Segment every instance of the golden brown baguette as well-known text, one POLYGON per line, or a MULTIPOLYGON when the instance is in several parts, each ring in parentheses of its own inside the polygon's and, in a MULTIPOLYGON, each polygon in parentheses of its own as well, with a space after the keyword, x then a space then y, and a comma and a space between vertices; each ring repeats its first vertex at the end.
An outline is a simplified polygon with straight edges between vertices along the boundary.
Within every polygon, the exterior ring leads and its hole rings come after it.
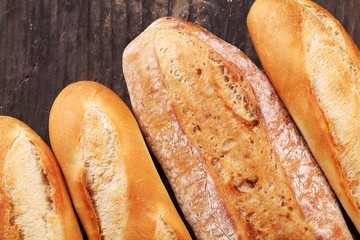
POLYGON ((294 125, 265 76, 261 72, 240 50, 221 40, 202 28, 181 20, 172 18, 163 18, 156 21, 126 47, 123 57, 123 68, 134 112, 136 117, 150 147, 161 164, 173 189, 184 214, 199 239, 352 239, 332 192, 326 180, 294 125))
POLYGON ((14 118, 5 116, 0 116, 0 239, 24 239, 28 240, 51 239, 82 239, 81 233, 61 171, 50 149, 46 144, 35 132, 22 122, 14 118))
POLYGON ((66 87, 57 97, 50 112, 49 128, 51 145, 63 171, 74 204, 89 239, 190 239, 190 235, 175 208, 159 176, 150 156, 135 119, 129 109, 114 92, 102 85, 92 81, 80 81, 66 87))
POLYGON ((248 17, 248 27, 257 52, 264 68, 279 95, 301 131, 315 157, 345 209, 360 233, 360 109, 360 52, 348 34, 337 20, 328 12, 318 5, 310 1, 300 0, 257 0, 252 7, 248 17))

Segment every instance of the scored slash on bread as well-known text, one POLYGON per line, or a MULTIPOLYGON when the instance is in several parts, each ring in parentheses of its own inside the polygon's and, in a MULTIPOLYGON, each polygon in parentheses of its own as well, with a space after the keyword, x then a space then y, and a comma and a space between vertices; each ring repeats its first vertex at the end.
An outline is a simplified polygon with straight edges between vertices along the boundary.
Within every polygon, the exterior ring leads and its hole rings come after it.
POLYGON ((129 109, 116 94, 106 87, 98 83, 89 81, 81 81, 68 86, 58 95, 51 109, 49 123, 50 139, 51 145, 60 165, 68 185, 73 203, 89 239, 192 239, 175 208, 156 170, 135 119, 129 109))
POLYGON ((0 239, 26 239, 30 240, 49 239, 59 240, 76 239, 82 239, 82 235, 75 215, 73 210, 68 192, 60 169, 50 149, 36 133, 26 125, 20 121, 14 118, 5 116, 0 116, 0 239))
POLYGON ((241 51, 221 40, 202 28, 182 20, 168 17, 157 20, 125 48, 123 59, 123 69, 134 112, 148 144, 163 168, 186 218, 199 239, 314 239, 318 238, 331 239, 351 239, 350 233, 331 190, 305 143, 265 76, 261 72, 241 51))

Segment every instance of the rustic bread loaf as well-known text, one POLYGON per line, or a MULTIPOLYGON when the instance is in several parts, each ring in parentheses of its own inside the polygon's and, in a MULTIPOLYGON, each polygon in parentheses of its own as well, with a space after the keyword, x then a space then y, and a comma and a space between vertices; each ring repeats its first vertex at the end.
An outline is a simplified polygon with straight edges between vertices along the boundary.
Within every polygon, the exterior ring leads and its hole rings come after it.
POLYGON ((307 147, 265 76, 261 72, 240 50, 226 43, 205 30, 188 22, 172 18, 161 18, 155 22, 126 47, 123 57, 123 68, 134 112, 148 144, 163 168, 184 214, 199 239, 351 239, 351 236, 331 190, 326 180, 307 147))
POLYGON ((51 145, 62 169, 75 207, 89 239, 190 239, 190 235, 175 208, 155 168, 135 119, 129 109, 114 92, 102 85, 92 81, 80 81, 66 87, 57 97, 50 112, 49 127, 51 145))
POLYGON ((248 17, 248 27, 257 52, 264 68, 274 86, 305 138, 311 150, 345 209, 360 233, 360 51, 339 22, 324 9, 311 1, 303 0, 257 0, 253 6, 248 17))
POLYGON ((35 132, 22 122, 14 118, 5 116, 0 116, 0 239, 25 239, 29 240, 50 239, 82 239, 81 232, 75 215, 73 210, 68 192, 59 167, 50 149, 35 132))

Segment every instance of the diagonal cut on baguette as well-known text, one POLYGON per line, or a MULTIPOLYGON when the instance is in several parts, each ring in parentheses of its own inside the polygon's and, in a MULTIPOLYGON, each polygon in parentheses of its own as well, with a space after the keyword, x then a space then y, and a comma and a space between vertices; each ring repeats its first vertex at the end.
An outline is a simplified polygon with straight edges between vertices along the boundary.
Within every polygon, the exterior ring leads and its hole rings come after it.
POLYGON ((57 240, 78 239, 82 239, 82 235, 69 196, 61 171, 51 151, 45 142, 31 129, 21 121, 11 117, 5 116, 0 116, 0 239, 24 239, 28 240, 51 239, 57 240))
POLYGON ((165 172, 182 210, 198 239, 352 239, 332 191, 301 136, 265 76, 241 51, 201 28, 183 20, 168 17, 158 19, 125 48, 123 59, 123 69, 135 115, 149 145, 165 172))
POLYGON ((80 81, 69 85, 63 89, 56 99, 51 109, 49 123, 50 139, 53 150, 58 160, 67 182, 73 203, 89 239, 191 239, 187 230, 169 196, 153 163, 135 119, 131 112, 118 96, 112 91, 99 83, 88 81, 80 81))
POLYGON ((349 216, 360 234, 360 53, 358 48, 340 23, 328 12, 320 6, 310 1, 304 0, 257 0, 251 8, 248 18, 249 31, 259 57, 266 72, 275 88, 303 135, 316 159, 349 216))

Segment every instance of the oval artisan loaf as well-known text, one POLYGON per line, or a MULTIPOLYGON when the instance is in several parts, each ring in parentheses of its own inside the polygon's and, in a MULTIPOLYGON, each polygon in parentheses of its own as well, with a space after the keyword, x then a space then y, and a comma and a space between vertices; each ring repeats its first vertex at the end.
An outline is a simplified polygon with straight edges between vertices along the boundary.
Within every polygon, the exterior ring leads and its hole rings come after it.
POLYGON ((248 27, 257 52, 264 68, 279 95, 303 134, 310 148, 342 204, 360 233, 360 52, 348 34, 337 20, 323 8, 313 2, 305 0, 258 0, 253 6, 248 17, 248 27))
POLYGON ((89 239, 192 239, 177 212, 155 168, 135 119, 130 111, 117 95, 105 86, 92 81, 80 81, 66 87, 57 97, 50 112, 49 128, 51 145, 63 171, 76 210, 83 225, 89 239))
POLYGON ((77 239, 82 239, 82 235, 79 227, 61 171, 51 151, 47 145, 35 132, 22 122, 14 118, 6 116, 0 116, 0 239, 25 239, 29 240, 50 239, 58 240, 77 239))
POLYGON ((161 164, 174 191, 182 210, 198 239, 352 239, 330 187, 307 147, 265 76, 261 72, 241 51, 216 37, 204 29, 182 20, 173 18, 161 18, 155 22, 126 47, 123 57, 123 68, 133 109, 149 146, 161 164))

